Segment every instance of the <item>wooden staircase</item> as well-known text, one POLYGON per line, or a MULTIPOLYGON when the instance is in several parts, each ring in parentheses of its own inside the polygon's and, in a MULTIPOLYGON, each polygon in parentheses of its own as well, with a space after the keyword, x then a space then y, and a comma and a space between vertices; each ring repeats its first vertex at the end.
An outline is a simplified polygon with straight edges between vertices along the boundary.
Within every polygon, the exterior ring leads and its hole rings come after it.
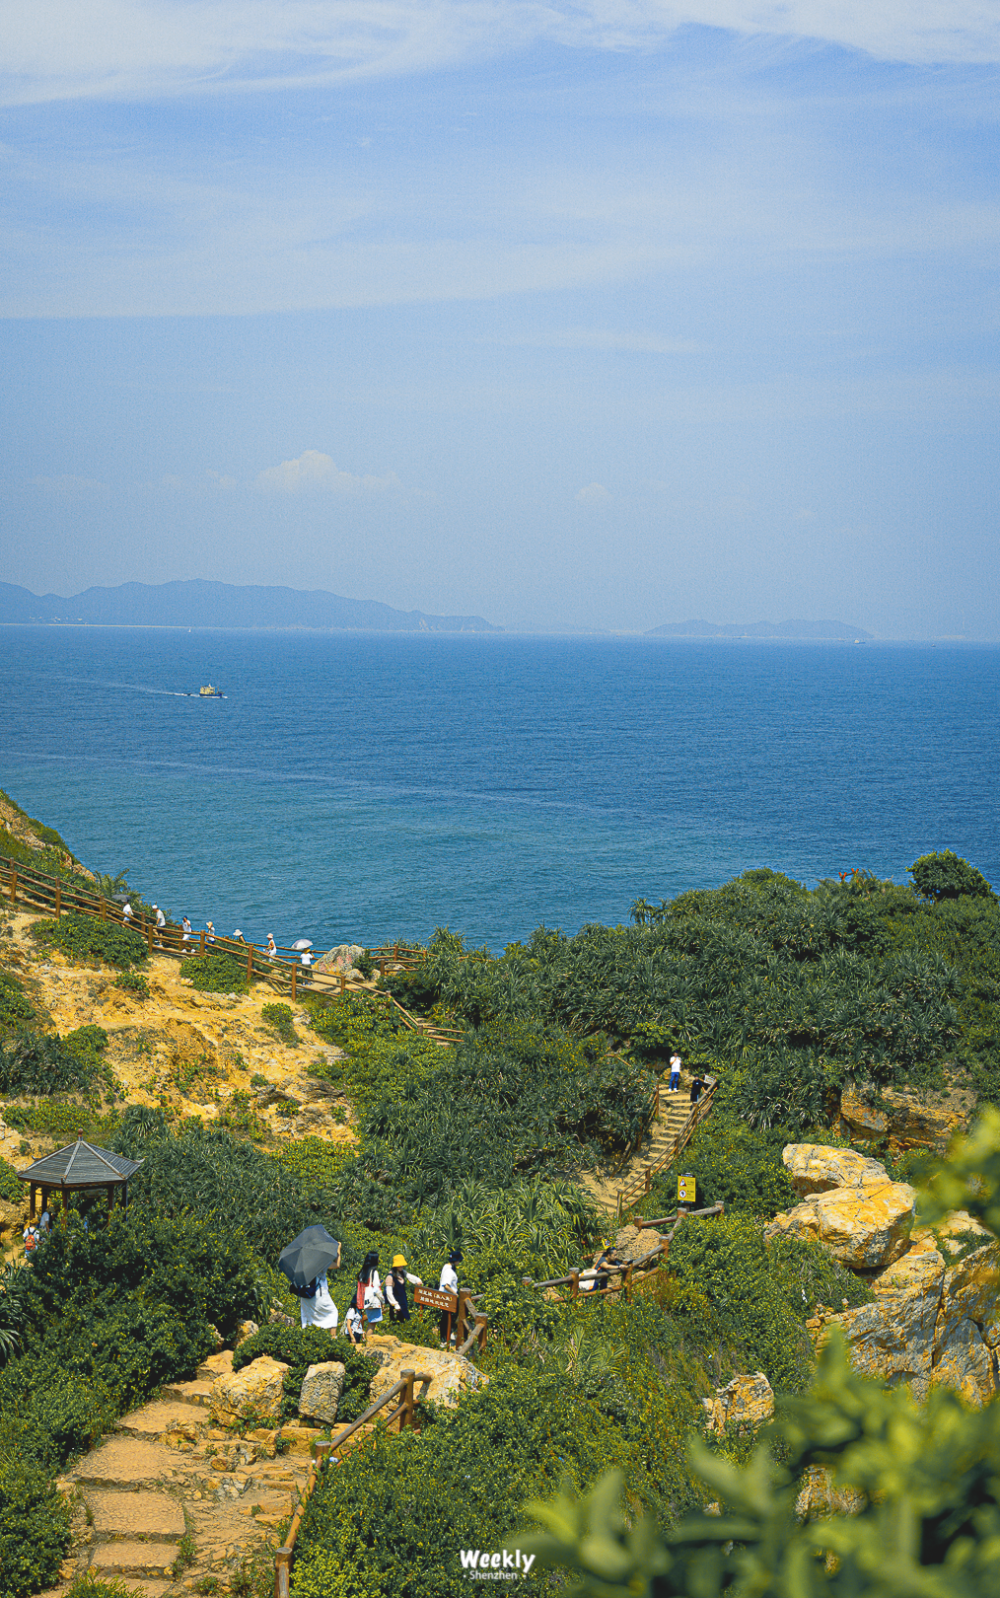
POLYGON ((678 1092, 672 1094, 661 1084, 658 1093, 657 1110, 650 1124, 650 1142, 641 1152, 637 1152, 615 1176, 608 1178, 589 1173, 580 1180, 599 1207, 621 1219, 649 1192, 653 1176, 673 1163, 710 1110, 715 1090, 714 1082, 693 1107, 689 1101, 691 1074, 684 1072, 678 1092))

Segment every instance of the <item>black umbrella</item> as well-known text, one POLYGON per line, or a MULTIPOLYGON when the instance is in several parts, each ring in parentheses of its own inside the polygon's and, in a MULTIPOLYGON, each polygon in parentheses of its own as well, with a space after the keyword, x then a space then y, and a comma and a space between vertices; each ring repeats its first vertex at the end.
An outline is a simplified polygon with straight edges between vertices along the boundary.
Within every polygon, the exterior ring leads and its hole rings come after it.
POLYGON ((306 1287, 315 1279, 326 1272, 338 1259, 340 1246, 323 1225, 317 1224, 307 1228, 282 1250, 278 1260, 278 1266, 286 1276, 293 1287, 306 1287))

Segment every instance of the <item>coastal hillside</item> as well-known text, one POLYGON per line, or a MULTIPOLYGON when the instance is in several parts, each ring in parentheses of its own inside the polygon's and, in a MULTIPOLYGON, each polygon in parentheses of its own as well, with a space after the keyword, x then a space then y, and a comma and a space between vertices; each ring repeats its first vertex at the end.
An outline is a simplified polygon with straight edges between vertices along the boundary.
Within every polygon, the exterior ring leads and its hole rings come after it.
POLYGON ((129 583, 110 588, 94 587, 68 598, 52 594, 38 596, 17 585, 0 583, 0 623, 61 623, 123 626, 397 631, 404 632, 498 632, 503 630, 477 616, 439 616, 416 611, 404 612, 377 601, 357 600, 322 591, 299 591, 285 587, 243 586, 192 579, 156 585, 129 583))
POLYGON ((925 1439, 914 1458, 939 1458, 937 1437, 978 1426, 967 1457, 989 1459, 1000 1345, 992 1175, 1000 1159, 1000 903, 979 871, 947 850, 915 861, 905 885, 850 871, 809 890, 768 868, 660 903, 637 900, 628 925, 585 927, 575 938, 543 929, 495 957, 444 932, 381 963, 357 946, 340 985, 300 984, 293 1005, 277 972, 237 963, 225 949, 172 947, 144 925, 142 892, 129 892, 138 925, 123 925, 112 900, 92 916, 18 899, 14 865, 0 866, 0 1216, 6 1265, 0 1278, 0 1596, 101 1598, 198 1592, 265 1598, 298 1499, 290 1598, 461 1598, 472 1559, 518 1544, 525 1588, 547 1587, 549 1567, 592 1571, 591 1591, 641 1591, 652 1560, 678 1560, 672 1594, 721 1591, 723 1565, 697 1565, 701 1550, 759 1537, 763 1560, 825 1516, 869 1530, 867 1503, 829 1474, 823 1414, 893 1417, 916 1402, 925 1439), (317 1223, 341 1241, 341 1266, 328 1277, 341 1328, 373 1251, 383 1287, 393 1260, 435 1290, 449 1259, 478 1319, 460 1354, 436 1310, 418 1305, 411 1280, 405 1322, 380 1326, 372 1300, 366 1344, 300 1326, 301 1306, 276 1264, 282 1247, 317 1223), (26 1256, 27 1197, 17 1171, 79 1138, 129 1163, 129 1205, 108 1210, 104 1189, 49 1193, 52 1225, 26 1256), (353 1435, 315 1480, 281 1458, 345 1431, 401 1374, 425 1367, 436 1384, 400 1436, 353 1435), (739 1536, 723 1521, 777 1394, 792 1403, 774 1495, 751 1494, 739 1536), (915 1187, 977 1121, 979 1142, 937 1179, 937 1231, 917 1215, 915 1187), (526 1504, 567 1493, 533 1541, 526 1504), (579 1552, 587 1516, 603 1529, 600 1550, 579 1552), (627 1521, 645 1529, 629 1541, 614 1517, 620 1492, 627 1521))

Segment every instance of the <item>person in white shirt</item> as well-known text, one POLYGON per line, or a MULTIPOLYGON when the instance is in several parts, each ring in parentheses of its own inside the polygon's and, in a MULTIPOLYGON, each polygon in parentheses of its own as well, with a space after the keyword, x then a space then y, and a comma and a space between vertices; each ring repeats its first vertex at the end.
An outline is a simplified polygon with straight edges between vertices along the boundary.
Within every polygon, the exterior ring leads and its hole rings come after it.
POLYGON ((356 1346, 365 1340, 365 1330, 361 1313, 353 1302, 346 1311, 344 1323, 344 1335, 356 1346))
POLYGON ((338 1312, 330 1294, 327 1273, 324 1273, 314 1281, 314 1294, 310 1297, 300 1298, 301 1327, 314 1326, 319 1329, 328 1330, 335 1336, 338 1326, 338 1312))
POLYGON ((679 1092, 682 1064, 681 1056, 675 1052, 670 1059, 670 1073, 668 1087, 668 1092, 679 1092))
POLYGON ((126 901, 122 909, 123 919, 126 926, 130 925, 134 915, 130 902, 126 901))
POLYGON ((157 929, 161 929, 165 927, 166 923, 164 913, 155 903, 152 907, 155 912, 155 922, 157 929))
POLYGON ((39 1224, 40 1232, 44 1233, 48 1231, 51 1225, 51 1215, 49 1210, 46 1206, 42 1212, 40 1217, 39 1224))
POLYGON ((277 957, 277 947, 274 940, 273 933, 268 933, 267 938, 267 945, 264 952, 269 959, 273 959, 277 957))
MULTIPOLYGON (((457 1266, 464 1260, 461 1251, 453 1250, 441 1271, 439 1283, 439 1291, 458 1296, 458 1279, 457 1266)), ((441 1310, 441 1327, 442 1347, 446 1346, 454 1337, 452 1311, 441 1310)))

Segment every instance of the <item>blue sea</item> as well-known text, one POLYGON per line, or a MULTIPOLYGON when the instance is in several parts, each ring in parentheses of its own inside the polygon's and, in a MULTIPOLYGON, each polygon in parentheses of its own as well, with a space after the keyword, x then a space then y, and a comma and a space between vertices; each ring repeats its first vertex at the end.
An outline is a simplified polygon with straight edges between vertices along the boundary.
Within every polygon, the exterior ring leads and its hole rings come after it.
POLYGON ((1000 885, 998 730, 1000 646, 710 642, 633 638, 277 633, 1 626, 0 784, 31 814, 56 827, 81 859, 98 872, 127 869, 132 885, 179 917, 283 944, 308 936, 322 949, 345 940, 425 939, 442 925, 496 951, 542 924, 574 932, 587 922, 626 923, 635 898, 657 900, 766 864, 809 884, 858 866, 902 882, 917 855, 950 846, 1000 885), (224 699, 186 697, 209 681, 223 687, 224 699))

